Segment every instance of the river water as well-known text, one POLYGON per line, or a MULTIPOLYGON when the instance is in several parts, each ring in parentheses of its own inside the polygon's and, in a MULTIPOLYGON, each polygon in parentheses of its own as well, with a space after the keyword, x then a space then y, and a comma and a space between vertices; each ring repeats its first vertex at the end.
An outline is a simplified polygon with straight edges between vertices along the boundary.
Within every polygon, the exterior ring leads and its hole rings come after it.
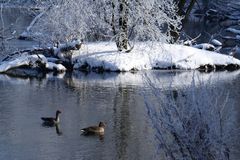
MULTIPOLYGON (((170 111, 171 103, 161 98, 170 93, 174 93, 175 101, 178 94, 177 100, 186 100, 195 103, 191 99, 191 95, 195 94, 200 101, 205 103, 200 108, 203 112, 214 111, 211 108, 216 99, 226 99, 226 105, 223 113, 230 116, 224 122, 224 131, 224 135, 231 138, 224 139, 224 143, 229 146, 230 152, 230 159, 234 159, 239 158, 238 150, 239 143, 238 132, 234 132, 239 125, 239 118, 240 112, 239 103, 240 97, 239 86, 240 72, 230 72, 204 73, 188 71, 182 72, 148 71, 149 72, 127 73, 108 73, 102 74, 77 72, 60 75, 52 75, 50 74, 43 78, 23 78, 9 77, 5 75, 0 75, 0 159, 9 160, 17 159, 22 160, 34 159, 39 160, 76 159, 169 159, 168 153, 163 145, 175 146, 174 141, 170 138, 163 140, 158 136, 168 137, 166 130, 162 130, 166 119, 162 121, 160 117, 161 112, 160 109, 165 108, 170 111), (80 129, 87 126, 98 124, 99 121, 104 121, 107 125, 104 137, 96 136, 87 136, 81 135, 80 129), (57 131, 55 127, 47 127, 43 126, 40 117, 45 116, 54 116, 57 109, 62 111, 60 124, 57 131), (184 96, 179 96, 182 93, 191 93, 184 96), (192 87, 197 90, 192 92, 192 87), (204 90, 203 94, 199 92, 204 90)), ((191 102, 180 106, 179 102, 179 107, 183 107, 180 111, 184 112, 192 107, 191 102)), ((171 150, 177 153, 173 155, 176 159, 179 155, 178 151, 171 150)), ((215 124, 214 120, 205 123, 215 124)), ((172 122, 173 128, 177 123, 172 122)))

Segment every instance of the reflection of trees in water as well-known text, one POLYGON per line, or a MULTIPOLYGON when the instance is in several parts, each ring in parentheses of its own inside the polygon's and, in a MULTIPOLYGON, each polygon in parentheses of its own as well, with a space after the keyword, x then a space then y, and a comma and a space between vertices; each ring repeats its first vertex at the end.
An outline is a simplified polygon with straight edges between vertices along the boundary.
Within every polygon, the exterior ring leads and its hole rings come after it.
MULTIPOLYGON (((114 86, 109 87, 105 87, 102 82, 102 78, 98 81, 91 81, 91 76, 87 77, 87 76, 81 79, 74 79, 73 77, 64 79, 67 88, 72 90, 79 98, 80 106, 84 107, 87 104, 82 104, 88 101, 87 98, 91 99, 91 97, 95 99, 91 100, 94 101, 97 106, 99 102, 100 103, 111 106, 112 111, 107 112, 112 112, 112 116, 107 122, 106 132, 106 137, 110 135, 107 134, 111 133, 113 134, 114 142, 113 147, 114 145, 114 151, 116 151, 116 156, 120 159, 128 159, 131 153, 129 153, 129 148, 133 147, 138 153, 134 153, 134 156, 138 154, 139 140, 134 134, 135 130, 132 130, 131 127, 136 125, 136 121, 134 121, 135 115, 131 114, 136 107, 135 102, 136 97, 135 88, 131 85, 127 85, 118 83, 118 85, 114 86), (113 126, 113 131, 108 131, 111 130, 111 125, 113 126), (90 77, 90 81, 85 80, 90 77), (112 123, 110 126, 109 123, 112 123)), ((96 76, 98 77, 104 76, 100 74, 96 76)))
POLYGON ((161 91, 145 76, 148 85, 151 89, 151 95, 146 95, 146 92, 143 92, 148 115, 156 132, 155 138, 159 143, 159 152, 163 152, 168 159, 229 159, 229 153, 236 143, 234 135, 238 135, 234 127, 234 122, 236 119, 233 108, 233 104, 229 101, 227 92, 226 94, 223 89, 215 88, 210 84, 201 83, 197 87, 194 78, 191 85, 181 90, 173 90, 161 91))
POLYGON ((116 93, 114 100, 114 108, 113 106, 114 111, 114 115, 113 122, 114 120, 114 125, 113 125, 117 139, 119 139, 119 141, 116 141, 117 155, 119 159, 125 159, 126 154, 127 156, 127 151, 128 143, 130 132, 130 127, 131 123, 129 117, 130 116, 129 106, 130 101, 131 93, 128 89, 121 86, 119 86, 118 90, 116 93), (121 111, 116 111, 119 110, 121 111))
POLYGON ((81 81, 77 79, 74 79, 70 74, 69 77, 65 77, 64 79, 65 85, 66 83, 65 87, 69 89, 75 93, 76 93, 78 98, 77 97, 77 102, 80 106, 84 106, 85 101, 84 100, 91 96, 91 94, 95 93, 91 90, 94 89, 87 83, 81 83, 81 81))

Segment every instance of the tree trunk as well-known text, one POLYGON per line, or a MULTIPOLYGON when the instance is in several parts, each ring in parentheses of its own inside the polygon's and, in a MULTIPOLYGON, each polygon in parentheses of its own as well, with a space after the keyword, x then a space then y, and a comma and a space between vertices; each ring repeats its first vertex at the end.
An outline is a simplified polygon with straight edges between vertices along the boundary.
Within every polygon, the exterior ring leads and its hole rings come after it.
POLYGON ((186 1, 187 0, 181 0, 179 1, 177 7, 178 5, 178 15, 179 15, 183 16, 184 14, 184 8, 186 1))
MULTIPOLYGON (((191 0, 189 4, 186 8, 186 11, 184 11, 185 5, 188 4, 186 0, 175 0, 177 4, 178 8, 178 14, 179 16, 183 16, 184 18, 182 19, 182 23, 185 23, 188 18, 193 7, 196 2, 196 0, 191 0)), ((175 27, 171 25, 170 28, 170 35, 171 35, 173 39, 172 39, 171 43, 175 43, 179 38, 179 32, 182 30, 176 30, 176 28, 175 27)))
POLYGON ((116 43, 119 51, 126 50, 128 49, 128 11, 129 13, 128 4, 128 0, 119 0, 119 32, 117 36, 116 43))
POLYGON ((185 18, 183 19, 187 20, 195 3, 197 1, 195 0, 191 0, 191 1, 186 11, 185 18))

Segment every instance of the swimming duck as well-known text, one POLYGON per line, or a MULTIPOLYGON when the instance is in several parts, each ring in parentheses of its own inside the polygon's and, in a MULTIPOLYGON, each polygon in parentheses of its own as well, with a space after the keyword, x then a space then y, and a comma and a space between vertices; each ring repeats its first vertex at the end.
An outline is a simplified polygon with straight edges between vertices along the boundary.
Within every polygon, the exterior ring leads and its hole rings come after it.
POLYGON ((41 117, 41 118, 44 122, 43 123, 47 125, 54 125, 59 124, 60 121, 59 114, 62 112, 58 110, 56 112, 56 117, 55 118, 51 117, 41 117))
POLYGON ((92 126, 81 129, 81 130, 83 133, 84 134, 103 134, 104 133, 104 129, 106 125, 102 122, 100 122, 98 126, 92 126))

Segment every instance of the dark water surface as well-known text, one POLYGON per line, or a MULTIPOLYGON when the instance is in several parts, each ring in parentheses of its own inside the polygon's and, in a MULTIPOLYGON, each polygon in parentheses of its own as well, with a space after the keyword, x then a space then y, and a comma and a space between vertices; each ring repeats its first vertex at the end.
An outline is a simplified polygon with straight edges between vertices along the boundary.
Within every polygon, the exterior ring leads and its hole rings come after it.
MULTIPOLYGON (((240 76, 239 72, 206 73, 180 72, 173 73, 156 71, 158 72, 146 72, 118 74, 116 73, 98 74, 92 73, 91 74, 77 73, 55 76, 49 75, 45 78, 41 79, 31 79, 11 78, 5 75, 0 75, 0 160, 28 160, 32 159, 37 160, 78 159, 167 159, 161 150, 160 143, 156 137, 158 131, 154 122, 154 117, 149 114, 146 105, 146 101, 156 104, 149 99, 154 99, 151 89, 144 79, 147 79, 158 85, 161 92, 165 90, 181 90, 186 86, 190 86, 193 74, 204 82, 210 81, 212 82, 210 87, 214 88, 220 86, 225 87, 230 92, 229 104, 233 104, 236 115, 235 119, 236 126, 239 126, 239 118, 240 82, 239 84, 240 76), (85 136, 81 135, 80 129, 89 125, 96 124, 100 121, 104 121, 107 125, 106 132, 103 138, 96 136, 85 136), (59 129, 60 134, 56 133, 56 128, 46 127, 42 126, 40 116, 54 116, 57 109, 62 111, 59 129)), ((238 149, 234 148, 231 154, 231 159, 235 159, 238 154, 235 154, 238 149)), ((157 104, 149 107, 162 107, 157 104)), ((234 140, 239 142, 239 138, 234 140)))

